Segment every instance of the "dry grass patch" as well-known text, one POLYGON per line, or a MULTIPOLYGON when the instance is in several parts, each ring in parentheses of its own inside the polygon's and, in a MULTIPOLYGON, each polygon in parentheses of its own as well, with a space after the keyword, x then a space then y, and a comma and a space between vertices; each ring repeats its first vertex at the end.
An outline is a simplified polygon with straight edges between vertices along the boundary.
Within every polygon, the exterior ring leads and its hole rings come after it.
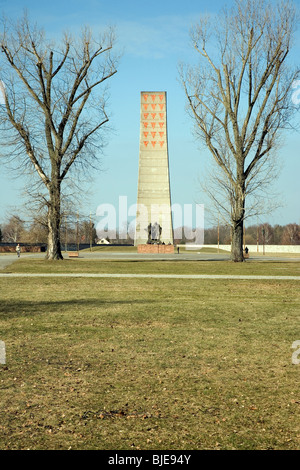
POLYGON ((300 443, 299 366, 292 364, 292 341, 299 339, 299 283, 295 281, 235 281, 128 279, 71 279, 0 279, 1 298, 0 315, 1 338, 7 345, 7 366, 0 366, 0 449, 275 449, 297 449, 300 443))

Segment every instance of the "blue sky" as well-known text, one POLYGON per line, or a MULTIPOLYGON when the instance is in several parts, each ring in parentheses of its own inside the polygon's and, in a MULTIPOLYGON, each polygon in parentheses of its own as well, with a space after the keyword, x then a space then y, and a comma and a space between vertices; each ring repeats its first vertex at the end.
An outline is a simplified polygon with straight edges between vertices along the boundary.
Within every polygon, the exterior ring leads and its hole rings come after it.
MULTIPOLYGON (((61 31, 68 30, 72 32, 78 31, 82 25, 89 24, 95 31, 110 25, 116 26, 119 47, 124 51, 117 73, 110 82, 110 123, 115 131, 109 135, 109 142, 102 157, 102 170, 95 174, 93 181, 86 185, 90 197, 82 212, 95 214, 98 206, 105 203, 118 207, 119 196, 127 196, 129 205, 136 203, 138 174, 140 95, 141 91, 167 91, 168 135, 172 203, 182 204, 206 203, 206 199, 199 189, 198 179, 205 178, 208 154, 200 149, 192 134, 193 124, 185 111, 185 97, 178 79, 178 62, 193 60, 193 53, 189 41, 189 30, 204 12, 217 12, 226 2, 222 0, 192 0, 180 1, 151 0, 147 1, 127 0, 73 0, 42 2, 35 0, 16 0, 10 1, 0 0, 0 8, 7 16, 15 18, 22 14, 23 9, 27 8, 31 18, 39 23, 50 35, 58 35, 61 31)), ((300 161, 299 157, 300 133, 290 133, 285 136, 285 143, 279 154, 284 156, 282 170, 274 188, 280 195, 279 199, 283 206, 270 215, 260 219, 273 224, 300 223, 300 213, 299 209, 300 191, 299 179, 300 171, 300 161)), ((10 173, 2 170, 0 176, 0 224, 14 208, 22 207, 22 179, 11 178, 10 173)), ((299 33, 295 45, 295 57, 299 47, 299 33)), ((300 112, 296 119, 300 120, 300 112)))

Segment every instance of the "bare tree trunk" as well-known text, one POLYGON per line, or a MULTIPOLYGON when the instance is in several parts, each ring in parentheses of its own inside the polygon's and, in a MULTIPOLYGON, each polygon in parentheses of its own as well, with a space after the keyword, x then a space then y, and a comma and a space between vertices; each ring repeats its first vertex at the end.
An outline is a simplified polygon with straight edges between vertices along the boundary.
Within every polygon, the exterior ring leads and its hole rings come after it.
POLYGON ((60 232, 61 214, 60 205, 61 197, 60 184, 52 184, 50 190, 50 202, 48 210, 48 242, 46 259, 57 260, 62 260, 63 258, 61 251, 60 236, 60 232))
POLYGON ((232 261, 239 262, 240 262, 244 261, 243 250, 243 218, 241 219, 232 221, 232 236, 231 253, 231 257, 232 261))
POLYGON ((234 196, 234 200, 232 203, 232 217, 231 215, 232 233, 231 259, 236 262, 240 262, 244 261, 243 250, 243 232, 245 213, 245 178, 243 169, 240 164, 237 176, 237 180, 238 182, 235 186, 234 196))

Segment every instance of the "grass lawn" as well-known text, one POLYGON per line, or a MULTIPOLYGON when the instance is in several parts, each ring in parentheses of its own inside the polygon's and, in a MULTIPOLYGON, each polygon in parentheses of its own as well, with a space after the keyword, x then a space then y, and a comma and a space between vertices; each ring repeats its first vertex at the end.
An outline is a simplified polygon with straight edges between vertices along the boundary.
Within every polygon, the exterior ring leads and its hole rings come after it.
POLYGON ((230 261, 181 261, 180 256, 178 257, 178 261, 158 260, 145 261, 137 259, 129 261, 127 260, 110 260, 88 259, 81 258, 69 259, 67 257, 62 261, 46 261, 43 259, 32 259, 24 257, 20 259, 5 268, 2 272, 11 273, 119 273, 128 274, 132 273, 161 274, 217 274, 254 275, 295 276, 300 275, 300 261, 295 261, 285 262, 278 259, 278 261, 259 261, 249 260, 243 263, 234 263, 230 261))
MULTIPOLYGON (((300 365, 292 363, 292 342, 300 340, 299 323, 300 281, 256 280, 226 280, 54 278, 24 278, 0 278, 0 339, 6 343, 7 365, 0 365, 0 449, 153 449, 300 449, 300 365)), ((299 263, 248 262, 241 265, 228 262, 148 262, 67 260, 55 263, 23 258, 7 268, 5 272, 118 272, 213 273, 286 274, 299 274, 299 263)))

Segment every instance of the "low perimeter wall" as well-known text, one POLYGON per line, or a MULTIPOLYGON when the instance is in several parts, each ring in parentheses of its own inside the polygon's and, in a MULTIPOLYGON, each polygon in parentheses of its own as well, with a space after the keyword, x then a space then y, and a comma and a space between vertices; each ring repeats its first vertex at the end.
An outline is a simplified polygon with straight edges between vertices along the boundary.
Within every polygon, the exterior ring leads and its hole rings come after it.
MULTIPOLYGON (((300 245, 265 245, 263 248, 263 245, 247 245, 249 252, 253 254, 258 253, 300 253, 300 245)), ((218 245, 214 244, 215 245, 202 245, 197 247, 196 245, 190 245, 180 245, 180 247, 186 247, 186 249, 194 250, 202 248, 213 248, 217 249, 218 245)), ((219 249, 231 252, 231 245, 224 245, 220 244, 219 249)))
MULTIPOLYGON (((21 253, 22 252, 44 252, 46 251, 46 247, 40 246, 20 246, 21 253)), ((8 252, 16 253, 16 246, 0 246, 0 253, 10 253, 8 252)))
POLYGON ((170 254, 174 253, 174 245, 159 245, 145 244, 141 244, 137 246, 137 252, 140 253, 155 253, 170 254))

